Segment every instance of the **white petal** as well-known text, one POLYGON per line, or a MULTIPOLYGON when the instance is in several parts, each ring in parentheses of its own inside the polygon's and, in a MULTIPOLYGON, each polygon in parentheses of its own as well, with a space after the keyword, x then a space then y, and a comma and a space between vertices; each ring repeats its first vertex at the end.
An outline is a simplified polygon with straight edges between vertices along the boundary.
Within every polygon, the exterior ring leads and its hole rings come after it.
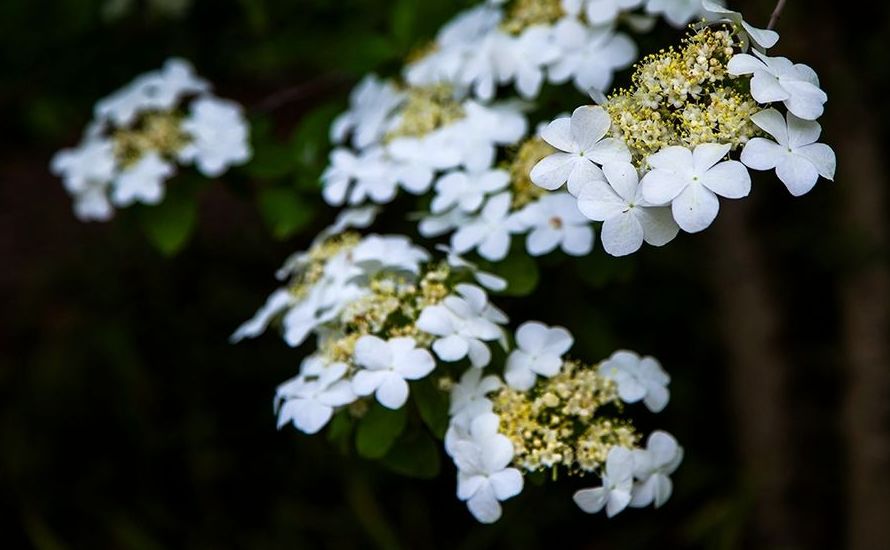
POLYGON ((623 201, 627 204, 634 202, 637 194, 639 179, 636 168, 628 162, 616 162, 603 165, 603 172, 609 184, 623 201))
POLYGON ((582 106, 575 109, 570 120, 570 129, 572 140, 577 146, 579 151, 589 151, 594 144, 604 137, 611 125, 610 117, 603 108, 598 106, 582 106))
POLYGON ((564 233, 561 248, 566 254, 574 256, 583 256, 589 253, 593 247, 594 233, 593 228, 588 225, 575 225, 564 228, 563 233, 564 233))
POLYGON ((573 169, 569 174, 567 181, 568 192, 574 196, 578 196, 586 186, 596 181, 604 179, 601 169, 587 158, 581 157, 576 157, 573 163, 573 169))
POLYGON ((469 351, 469 345, 466 339, 456 335, 452 335, 435 341, 432 346, 433 350, 440 359, 451 362, 459 360, 466 356, 469 351))
POLYGON ((566 152, 576 152, 576 147, 574 144, 571 133, 571 121, 569 117, 564 117, 555 120, 548 124, 541 132, 541 136, 547 143, 560 150, 566 152))
POLYGON ((394 373, 388 373, 381 384, 376 391, 375 396, 378 401, 383 406, 393 410, 401 408, 406 402, 409 392, 408 384, 398 375, 394 373))
POLYGON ((583 511, 587 513, 594 514, 600 512, 605 506, 610 492, 602 486, 597 488, 585 489, 577 491, 573 496, 573 500, 579 507, 583 511))
POLYGON ((779 101, 784 101, 790 98, 791 94, 785 89, 773 75, 765 71, 756 71, 751 80, 751 95, 758 103, 767 104, 779 101))
POLYGON ((614 490, 610 492, 606 508, 607 517, 613 517, 625 509, 631 501, 631 496, 630 492, 624 491, 614 490))
POLYGON ((537 163, 530 172, 530 178, 533 183, 547 190, 553 190, 557 189, 567 181, 574 168, 574 161, 577 156, 567 153, 555 153, 546 157, 537 163))
POLYGON ((386 342, 376 336, 370 335, 364 335, 356 343, 354 352, 356 363, 360 366, 374 370, 390 369, 392 362, 392 355, 386 342))
MULTIPOLYGON (((627 208, 627 204, 615 191, 612 186, 604 181, 594 181, 585 187, 578 195, 578 207, 581 213, 589 219, 596 221, 603 221, 608 218, 620 214, 627 208)), ((610 166, 606 164, 606 169, 610 166)))
POLYGON ((694 169, 697 174, 703 174, 719 162, 729 151, 731 147, 729 144, 706 143, 696 146, 693 152, 693 163, 694 169))
POLYGON ((755 73, 755 71, 764 70, 766 67, 764 63, 752 55, 746 54, 737 54, 729 60, 727 67, 727 71, 731 74, 736 76, 755 73))
POLYGON ((785 119, 779 111, 773 108, 761 111, 751 116, 751 120, 759 127, 774 137, 780 145, 785 145, 789 144, 788 128, 785 119))
POLYGON ((828 145, 816 143, 804 146, 796 150, 795 153, 805 158, 814 164, 819 174, 824 178, 833 181, 836 168, 836 159, 834 151, 828 145))
POLYGON ((323 405, 313 400, 296 400, 288 402, 285 407, 290 403, 298 404, 293 411, 293 422, 296 428, 308 434, 314 434, 321 430, 329 421, 333 413, 333 408, 323 405))
POLYGON ((642 245, 644 238, 644 231, 637 217, 630 212, 626 212, 610 218, 605 221, 601 230, 601 238, 603 246, 606 252, 614 256, 624 256, 637 251, 642 245))
POLYGON ((792 113, 788 113, 787 117, 788 123, 787 127, 789 135, 788 146, 793 149, 796 149, 803 146, 815 143, 821 134, 821 125, 815 121, 802 119, 796 116, 792 113))
POLYGON ((453 320, 452 316, 444 306, 438 305, 426 307, 421 313, 416 324, 419 329, 431 334, 438 336, 446 336, 452 334, 454 330, 453 320))
POLYGON ((600 165, 608 163, 615 162, 628 163, 632 157, 627 146, 623 141, 613 138, 607 138, 598 142, 588 151, 587 156, 600 165))
POLYGON ((469 343, 468 353, 472 366, 478 368, 486 366, 491 362, 491 352, 488 346, 479 340, 471 339, 467 342, 469 343))
POLYGON ((751 187, 751 180, 748 172, 744 165, 739 162, 734 160, 721 162, 709 170, 701 178, 701 184, 720 196, 735 199, 744 197, 749 194, 751 187))
POLYGON ((679 146, 669 146, 649 156, 646 160, 649 166, 655 169, 666 169, 681 174, 687 173, 693 165, 693 156, 692 151, 685 147, 679 146))
POLYGON ((674 172, 667 169, 654 169, 645 174, 640 183, 643 197, 646 202, 652 205, 665 205, 676 199, 689 185, 688 180, 674 172))
POLYGON ((501 501, 508 499, 521 493, 523 486, 523 478, 520 472, 515 468, 508 468, 495 473, 489 477, 492 488, 497 499, 501 501))
POLYGON ((787 149, 776 143, 764 138, 753 138, 745 145, 740 158, 743 163, 750 168, 757 170, 770 170, 775 168, 776 166, 787 153, 787 149))
POLYGON ((374 393, 383 382, 387 376, 387 372, 383 371, 358 370, 352 378, 352 389, 356 395, 365 396, 374 393))
POLYGON ((711 225, 719 212, 719 203, 716 195, 702 185, 694 184, 687 187, 671 204, 673 217, 681 229, 689 233, 699 232, 711 225))
POLYGON ((395 365, 395 369, 401 376, 407 380, 417 380, 426 376, 435 369, 435 362, 431 354, 426 349, 414 349, 398 360, 395 365))
POLYGON ((785 185, 789 191, 794 196, 800 196, 810 191, 814 186, 818 179, 819 175, 815 165, 807 159, 802 156, 792 154, 785 156, 776 168, 776 173, 778 177, 785 185))
POLYGON ((504 373, 504 377, 507 383, 511 388, 522 391, 527 391, 533 387, 537 378, 536 374, 524 363, 517 361, 511 362, 509 360, 504 373))
POLYGON ((506 257, 510 246, 510 234, 505 230, 499 230, 492 233, 479 245, 478 250, 480 256, 490 261, 500 261, 506 257))
POLYGON ((526 246, 529 254, 533 256, 540 256, 548 253, 554 250, 559 244, 563 234, 558 230, 550 227, 549 224, 535 228, 527 237, 526 246))
POLYGON ((679 228, 672 216, 670 208, 664 207, 637 208, 636 214, 644 230, 644 240, 649 244, 655 246, 663 246, 675 238, 679 232, 679 228))
POLYGON ((486 484, 481 487, 472 498, 467 501, 468 508, 475 518, 482 523, 490 524, 496 522, 500 517, 502 513, 501 507, 495 496, 492 488, 486 484))

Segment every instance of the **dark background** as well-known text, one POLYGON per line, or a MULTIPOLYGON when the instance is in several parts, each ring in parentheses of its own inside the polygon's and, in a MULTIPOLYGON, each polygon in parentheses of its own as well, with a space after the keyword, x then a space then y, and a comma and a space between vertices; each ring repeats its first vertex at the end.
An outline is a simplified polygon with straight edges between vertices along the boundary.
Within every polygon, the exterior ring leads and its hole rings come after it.
MULTIPOLYGON (((500 298, 515 322, 531 318, 567 326, 577 337, 576 355, 596 361, 621 346, 658 356, 673 377, 671 405, 658 417, 640 415, 640 427, 669 429, 687 449, 671 501, 661 510, 629 510, 612 520, 579 512, 569 498, 584 482, 572 478, 527 490, 506 504, 504 518, 494 526, 479 526, 455 497, 454 471, 446 460, 438 480, 408 480, 314 437, 276 428, 271 403, 276 385, 294 374, 304 350, 289 350, 274 334, 232 347, 225 338, 274 288, 273 272, 289 252, 303 247, 334 215, 320 202, 316 179, 326 159, 326 124, 344 107, 349 88, 368 70, 394 75, 404 58, 467 2, 391 0, 197 0, 181 13, 164 12, 138 1, 119 15, 104 13, 100 0, 3 0, 0 10, 0 137, 0 547, 51 550, 74 548, 542 548, 883 548, 890 542, 890 286, 887 250, 887 169, 888 10, 885 4, 790 0, 778 28, 784 37, 775 52, 815 67, 829 95, 823 137, 838 153, 837 183, 821 182, 808 196, 794 200, 771 173, 757 178, 749 200, 723 202, 715 226, 699 236, 683 235, 664 249, 645 248, 630 259, 614 260, 597 249, 589 259, 543 258, 538 288, 532 296, 500 298), (226 96, 244 103, 254 124, 255 161, 215 183, 180 177, 198 200, 198 215, 179 254, 162 255, 144 233, 154 213, 132 207, 108 223, 79 224, 71 213, 70 199, 46 167, 54 151, 75 144, 95 101, 173 54, 185 57, 226 96)), ((542 97, 542 118, 585 101, 565 88, 542 97)), ((764 26, 773 7, 770 1, 737 2, 750 21, 764 26)), ((663 27, 640 42, 643 53, 678 40, 680 34, 663 27)), ((410 226, 388 218, 378 229, 410 231, 410 226)))

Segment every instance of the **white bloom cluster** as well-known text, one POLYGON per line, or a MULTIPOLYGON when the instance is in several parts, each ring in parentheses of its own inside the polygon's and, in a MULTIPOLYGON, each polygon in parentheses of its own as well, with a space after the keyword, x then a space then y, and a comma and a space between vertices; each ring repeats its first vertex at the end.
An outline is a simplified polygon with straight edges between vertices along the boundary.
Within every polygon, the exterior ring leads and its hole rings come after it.
POLYGON ((113 214, 114 207, 125 207, 137 202, 157 205, 164 197, 164 182, 175 174, 177 165, 194 165, 206 177, 220 176, 229 166, 245 163, 249 158, 248 128, 239 104, 212 96, 209 83, 195 75, 191 65, 180 59, 169 59, 162 69, 141 75, 125 87, 97 103, 94 117, 77 148, 59 151, 52 160, 51 171, 63 178, 64 186, 73 197, 75 214, 82 220, 108 220, 113 214))
POLYGON ((719 212, 719 197, 737 199, 747 196, 752 188, 748 170, 774 170, 791 193, 797 197, 811 190, 820 176, 832 180, 836 162, 832 148, 818 142, 822 127, 816 122, 827 99, 812 68, 781 57, 770 57, 761 51, 776 44, 778 36, 774 31, 758 29, 746 23, 739 14, 706 0, 701 4, 693 2, 649 2, 648 10, 662 10, 670 18, 685 20, 695 7, 707 10, 710 24, 688 39, 680 52, 670 51, 649 57, 637 67, 632 90, 617 93, 598 106, 580 106, 571 116, 554 119, 542 133, 543 139, 557 151, 538 162, 531 171, 531 180, 543 189, 554 190, 565 184, 586 218, 602 223, 603 248, 615 257, 633 253, 645 242, 660 247, 674 238, 680 229, 693 234, 709 227, 719 212), (738 93, 734 80, 750 77, 750 94, 738 93), (783 104, 788 113, 784 115, 769 104, 783 104), (730 154, 740 150, 736 161, 730 154))
POLYGON ((672 485, 669 477, 682 461, 682 450, 672 436, 662 431, 652 432, 645 449, 635 447, 635 437, 618 423, 610 421, 602 431, 584 434, 569 444, 578 423, 559 424, 559 417, 577 415, 581 423, 595 427, 595 408, 616 397, 628 404, 643 400, 652 412, 660 412, 668 402, 668 376, 652 357, 641 358, 633 352, 619 351, 593 371, 577 370, 563 358, 573 344, 573 337, 566 329, 532 321, 520 326, 516 334, 517 347, 509 354, 504 371, 505 384, 497 374, 483 375, 483 369, 469 368, 451 390, 450 422, 444 445, 458 470, 458 498, 467 502, 468 510, 482 523, 492 523, 499 519, 502 512, 500 503, 520 493, 523 487, 523 475, 543 466, 572 468, 572 464, 582 464, 582 473, 595 472, 602 478, 602 487, 577 491, 575 501, 585 512, 593 513, 605 508, 610 517, 627 507, 661 506, 670 496, 672 485))

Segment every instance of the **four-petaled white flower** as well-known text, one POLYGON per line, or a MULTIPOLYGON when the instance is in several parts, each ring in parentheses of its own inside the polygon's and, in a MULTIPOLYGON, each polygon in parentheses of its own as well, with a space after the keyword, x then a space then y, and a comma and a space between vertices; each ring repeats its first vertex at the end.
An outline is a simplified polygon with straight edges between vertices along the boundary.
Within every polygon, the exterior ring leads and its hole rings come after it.
POLYGON ((310 356, 303 361, 300 375, 282 384, 277 390, 275 404, 278 414, 278 429, 290 422, 298 429, 308 434, 317 433, 328 423, 333 414, 334 408, 352 403, 356 398, 349 381, 343 379, 348 369, 347 365, 341 362, 328 364, 319 356, 310 356))
POLYGON ((558 374, 563 364, 562 356, 570 349, 574 341, 570 332, 562 327, 549 327, 539 322, 531 321, 522 324, 516 332, 516 338, 517 348, 511 352, 507 359, 504 376, 509 386, 517 390, 526 391, 533 387, 538 375, 549 378, 558 374))
POLYGON ((408 337, 399 337, 385 341, 373 335, 364 335, 356 342, 354 354, 355 363, 363 369, 356 372, 352 380, 352 389, 357 395, 364 396, 374 393, 378 403, 390 409, 399 409, 404 405, 409 394, 408 380, 418 380, 428 375, 435 367, 435 362, 428 350, 416 348, 415 339, 408 337))
POLYGON ((715 219, 719 210, 718 196, 735 199, 747 196, 751 187, 750 175, 741 163, 733 160, 721 161, 731 149, 729 144, 724 145, 708 143, 699 145, 693 151, 681 146, 668 147, 648 157, 647 162, 652 169, 641 179, 642 197, 652 205, 671 205, 673 216, 678 225, 686 232, 693 233, 706 229, 715 219))
POLYGON ((508 253, 511 239, 510 235, 519 231, 521 226, 516 215, 510 212, 512 196, 509 192, 504 192, 490 198, 477 216, 470 219, 466 224, 461 226, 451 237, 451 247, 460 254, 476 249, 481 257, 491 261, 498 261, 504 259, 508 253))
POLYGON ((604 138, 612 125, 609 116, 603 108, 598 106, 583 106, 576 109, 570 118, 566 117, 554 120, 542 130, 541 137, 548 143, 560 151, 544 158, 535 165, 530 174, 530 178, 536 185, 549 190, 555 190, 567 182, 569 192, 576 196, 584 186, 594 181, 604 179, 599 164, 616 161, 630 162, 631 158, 629 150, 623 142, 614 138, 604 138))
POLYGON ((174 166, 163 160, 157 152, 149 152, 119 175, 114 184, 111 199, 116 206, 127 206, 137 201, 147 204, 157 204, 163 198, 164 190, 163 182, 174 174, 174 166))
POLYGON ((533 256, 540 256, 548 253, 559 247, 568 255, 581 256, 588 254, 593 247, 594 231, 589 222, 578 209, 576 200, 568 193, 555 193, 546 195, 528 205, 517 214, 517 219, 526 229, 530 230, 526 242, 527 252, 533 256))
POLYGON ((393 112, 404 100, 405 94, 399 91, 391 82, 382 80, 372 74, 365 77, 353 90, 350 95, 350 108, 335 119, 330 130, 331 140, 335 143, 343 143, 351 133, 351 144, 358 149, 363 149, 379 141, 386 131, 390 116, 393 112))
POLYGON ((509 173, 503 170, 497 169, 475 172, 453 171, 439 178, 435 185, 436 195, 431 202, 431 211, 435 214, 441 214, 455 205, 465 212, 474 212, 481 206, 486 195, 502 189, 509 185, 510 179, 509 173))
POLYGON ((820 89, 818 77, 814 70, 805 64, 795 64, 785 57, 770 57, 756 50, 752 50, 753 55, 741 53, 732 57, 727 65, 727 71, 735 76, 752 74, 750 89, 752 97, 761 104, 766 104, 782 101, 790 112, 805 120, 815 120, 824 113, 824 104, 828 98, 826 93, 820 89))
POLYGON ((438 337, 433 343, 432 349, 441 360, 453 362, 468 356, 474 367, 483 367, 491 361, 491 351, 484 342, 497 340, 503 337, 502 329, 497 325, 506 322, 506 317, 489 303, 486 294, 481 288, 467 284, 459 284, 454 288, 460 296, 450 295, 439 304, 426 307, 422 312, 416 324, 417 328, 438 337))
POLYGON ((621 350, 616 352, 607 360, 602 362, 599 367, 599 374, 605 377, 614 380, 617 385, 619 398, 626 403, 634 403, 642 400, 649 410, 656 413, 662 411, 667 404, 670 396, 667 386, 670 381, 670 377, 655 358, 648 356, 642 358, 634 352, 621 350))
POLYGON ((573 496, 574 501, 584 512, 593 514, 600 512, 604 507, 608 517, 612 517, 625 509, 632 500, 634 463, 632 451, 623 447, 615 446, 609 450, 606 461, 605 469, 602 476, 602 487, 579 490, 573 496))
POLYGON ((646 11, 651 14, 663 14, 666 20, 672 25, 679 28, 683 27, 696 18, 707 15, 708 11, 702 6, 702 0, 648 0, 646 7, 646 11))
POLYGON ((251 151, 248 139, 249 129, 240 105, 234 102, 211 97, 203 97, 196 100, 191 104, 190 113, 182 122, 182 130, 191 137, 191 142, 178 153, 179 159, 184 162, 193 162, 201 173, 208 177, 216 177, 222 174, 229 166, 243 164, 251 157, 251 151))
POLYGON ((651 206, 643 197, 636 168, 629 163, 609 163, 602 168, 607 181, 594 181, 583 189, 579 195, 577 205, 580 212, 591 220, 604 222, 601 231, 601 238, 605 251, 614 256, 623 256, 637 251, 644 241, 654 246, 661 246, 669 242, 677 235, 679 228, 673 219, 669 208, 651 206))
POLYGON ((750 42, 764 49, 768 49, 774 46, 777 42, 779 38, 778 33, 770 29, 762 29, 754 27, 745 21, 741 13, 728 9, 712 0, 702 0, 702 6, 704 10, 722 20, 728 21, 732 23, 734 27, 741 30, 739 34, 743 41, 742 48, 747 51, 750 42))
POLYGON ((817 122, 804 120, 789 112, 786 120, 775 108, 756 113, 751 118, 754 123, 775 138, 775 142, 764 138, 753 138, 746 145, 741 154, 741 161, 747 166, 756 170, 768 170, 775 169, 778 177, 794 196, 800 196, 810 191, 816 183, 820 175, 829 180, 833 180, 836 166, 835 152, 828 145, 817 143, 821 132, 821 127, 817 122))
POLYGON ((683 458, 683 449, 678 444, 675 438, 666 432, 662 431, 655 431, 648 437, 646 450, 639 449, 633 450, 634 475, 638 480, 634 486, 632 499, 629 506, 640 508, 654 503, 656 508, 661 506, 670 498, 672 491, 672 483, 669 476, 678 468, 683 458))
POLYGON ((509 439, 498 431, 499 417, 492 413, 488 413, 479 416, 472 421, 469 432, 469 438, 455 442, 453 457, 458 468, 458 482, 457 495, 460 500, 467 501, 467 506, 476 519, 483 523, 492 523, 498 520, 502 512, 500 502, 517 495, 523 490, 523 479, 521 473, 515 468, 508 467, 514 455, 514 449, 509 439))

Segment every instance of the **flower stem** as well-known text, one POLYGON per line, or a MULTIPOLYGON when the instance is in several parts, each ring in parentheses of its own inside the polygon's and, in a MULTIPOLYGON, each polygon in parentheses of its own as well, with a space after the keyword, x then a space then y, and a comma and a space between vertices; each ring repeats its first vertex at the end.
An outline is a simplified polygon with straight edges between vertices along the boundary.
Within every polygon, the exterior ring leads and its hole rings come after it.
POLYGON ((772 13, 767 29, 773 30, 778 22, 786 2, 786 0, 778 0, 775 8, 772 13))

